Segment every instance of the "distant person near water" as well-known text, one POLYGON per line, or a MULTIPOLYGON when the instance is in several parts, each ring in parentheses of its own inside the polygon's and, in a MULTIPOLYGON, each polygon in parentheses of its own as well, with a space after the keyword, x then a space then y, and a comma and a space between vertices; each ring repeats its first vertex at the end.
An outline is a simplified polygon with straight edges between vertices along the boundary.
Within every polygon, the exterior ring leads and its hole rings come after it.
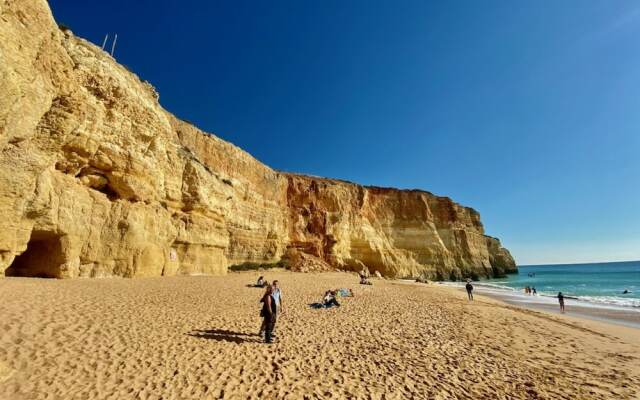
POLYGON ((561 312, 563 313, 565 312, 564 297, 562 293, 563 292, 559 292, 557 296, 559 303, 561 312))
POLYGON ((468 300, 473 301, 473 284, 472 286, 471 281, 468 280, 465 287, 468 295, 468 300))
MULTIPOLYGON (((265 338, 265 343, 272 343, 272 333, 275 326, 277 309, 276 308, 276 303, 273 297, 273 287, 267 284, 265 292, 261 300, 263 304, 260 315, 263 319, 263 323, 265 338)), ((262 335, 263 330, 262 326, 258 335, 262 335)))

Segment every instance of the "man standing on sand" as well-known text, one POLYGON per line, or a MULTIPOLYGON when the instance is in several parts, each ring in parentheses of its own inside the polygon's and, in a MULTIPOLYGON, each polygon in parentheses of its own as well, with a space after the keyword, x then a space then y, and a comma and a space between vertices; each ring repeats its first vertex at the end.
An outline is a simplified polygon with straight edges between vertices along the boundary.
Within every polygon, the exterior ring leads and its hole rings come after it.
POLYGON ((468 296, 468 300, 473 301, 473 285, 472 285, 470 280, 467 280, 466 289, 468 296))
MULTIPOLYGON (((278 285, 279 284, 278 280, 274 280, 272 284, 273 288, 273 292, 272 296, 274 299, 277 312, 277 316, 278 315, 283 312, 283 303, 282 294, 281 290, 278 285)), ((275 336, 275 319, 274 322, 273 336, 275 336)))
POLYGON ((563 292, 559 292, 557 296, 559 303, 561 312, 563 313, 565 312, 564 297, 562 293, 563 292))

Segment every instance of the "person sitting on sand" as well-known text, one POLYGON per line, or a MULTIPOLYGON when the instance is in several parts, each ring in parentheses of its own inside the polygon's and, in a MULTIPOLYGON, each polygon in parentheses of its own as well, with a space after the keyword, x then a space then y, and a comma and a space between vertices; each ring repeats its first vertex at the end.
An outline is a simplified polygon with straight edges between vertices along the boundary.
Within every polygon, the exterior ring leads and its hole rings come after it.
POLYGON ((276 302, 273 296, 273 287, 267 284, 265 292, 261 300, 263 306, 261 310, 260 315, 263 319, 263 323, 259 333, 261 336, 264 326, 265 343, 272 343, 272 333, 275 326, 277 309, 276 308, 276 302))
POLYGON ((260 276, 257 281, 256 286, 257 287, 264 287, 265 285, 265 281, 263 276, 260 276))
POLYGON ((472 285, 470 280, 468 280, 465 287, 468 295, 468 300, 473 301, 473 285, 472 285))
POLYGON ((559 303, 561 312, 563 313, 565 312, 564 297, 562 293, 563 292, 559 292, 557 296, 559 303))
POLYGON ((326 291, 323 300, 323 305, 327 308, 334 306, 340 306, 339 302, 337 301, 335 292, 331 290, 327 290, 329 291, 326 291))
POLYGON ((369 279, 363 276, 361 276, 360 283, 360 284, 365 285, 372 285, 372 283, 368 280, 369 279))

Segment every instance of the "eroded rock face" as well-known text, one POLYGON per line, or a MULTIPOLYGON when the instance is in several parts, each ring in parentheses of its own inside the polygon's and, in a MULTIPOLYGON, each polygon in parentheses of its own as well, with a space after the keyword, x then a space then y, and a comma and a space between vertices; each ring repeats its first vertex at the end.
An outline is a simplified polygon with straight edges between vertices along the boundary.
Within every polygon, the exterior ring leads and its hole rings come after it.
POLYGON ((229 265, 247 262, 274 263, 286 259, 293 269, 310 270, 341 268, 355 269, 360 262, 388 276, 420 276, 449 278, 492 275, 516 269, 512 258, 496 239, 484 235, 478 212, 426 192, 364 187, 346 182, 279 173, 264 165, 239 148, 174 117, 159 105, 156 91, 94 45, 58 28, 45 0, 0 1, 0 271, 7 275, 60 277, 147 276, 186 274, 224 274, 229 265))
POLYGON ((286 175, 289 183, 287 200, 290 217, 290 247, 314 255, 332 265, 336 265, 356 271, 361 269, 359 262, 363 263, 372 271, 379 271, 387 276, 402 277, 416 277, 421 276, 434 279, 459 279, 465 277, 495 276, 515 270, 514 261, 498 240, 485 235, 479 214, 471 208, 460 206, 448 198, 436 196, 424 191, 369 187, 341 181, 295 175, 286 175))

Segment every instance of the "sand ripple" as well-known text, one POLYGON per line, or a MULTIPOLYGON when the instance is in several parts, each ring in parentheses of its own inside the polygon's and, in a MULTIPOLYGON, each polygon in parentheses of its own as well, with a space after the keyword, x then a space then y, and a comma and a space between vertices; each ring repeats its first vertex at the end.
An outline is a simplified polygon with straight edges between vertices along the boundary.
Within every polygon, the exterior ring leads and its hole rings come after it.
POLYGON ((354 276, 342 273, 320 274, 299 274, 279 272, 267 274, 269 279, 279 278, 285 291, 287 313, 280 318, 277 329, 279 342, 268 347, 256 335, 260 322, 258 318, 260 289, 245 287, 257 274, 240 273, 222 277, 190 277, 59 281, 21 278, 0 279, 0 399, 253 399, 350 398, 395 399, 418 398, 441 399, 631 399, 640 396, 640 349, 637 344, 557 317, 516 309, 485 298, 469 304, 462 294, 450 288, 379 281, 372 287, 359 287, 354 276), (353 287, 357 297, 342 300, 343 307, 318 311, 307 306, 319 300, 324 288, 353 287))

